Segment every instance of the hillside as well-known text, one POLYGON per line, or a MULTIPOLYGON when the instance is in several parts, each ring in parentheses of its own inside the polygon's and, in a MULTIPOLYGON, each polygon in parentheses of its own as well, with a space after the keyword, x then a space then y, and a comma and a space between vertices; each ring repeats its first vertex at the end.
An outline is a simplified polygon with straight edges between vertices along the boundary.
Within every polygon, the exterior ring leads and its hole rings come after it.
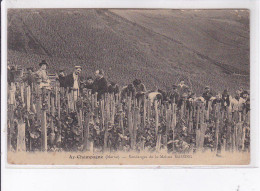
POLYGON ((141 78, 150 90, 158 86, 166 89, 181 78, 192 84, 193 90, 200 92, 205 85, 211 85, 217 92, 227 88, 233 91, 240 86, 249 87, 250 62, 249 57, 249 12, 244 10, 237 11, 233 10, 153 10, 89 9, 10 9, 8 13, 8 64, 19 64, 25 67, 32 66, 38 67, 38 62, 42 59, 46 59, 50 64, 49 71, 54 72, 62 68, 68 73, 72 71, 74 65, 82 65, 84 76, 92 75, 95 70, 102 68, 106 71, 107 78, 117 82, 121 85, 129 83, 135 78, 141 78))

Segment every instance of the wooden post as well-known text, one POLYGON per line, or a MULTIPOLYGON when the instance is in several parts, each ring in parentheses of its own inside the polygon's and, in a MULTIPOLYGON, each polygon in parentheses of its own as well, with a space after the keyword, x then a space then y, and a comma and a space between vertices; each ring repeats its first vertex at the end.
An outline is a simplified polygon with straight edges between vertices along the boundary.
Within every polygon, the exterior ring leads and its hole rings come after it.
POLYGON ((143 118, 142 123, 141 130, 144 130, 146 127, 146 119, 147 105, 147 100, 145 97, 144 101, 143 112, 143 118))
POLYGON ((83 125, 83 118, 82 109, 79 109, 79 112, 77 113, 78 119, 78 124, 81 130, 82 134, 81 133, 81 138, 83 141, 83 130, 84 132, 83 125))
POLYGON ((36 105, 37 119, 37 120, 39 124, 41 120, 42 106, 42 98, 39 94, 36 98, 36 105))
POLYGON ((183 102, 180 109, 180 119, 183 119, 184 111, 184 106, 185 102, 183 102))
POLYGON ((203 149, 204 143, 205 133, 207 128, 207 124, 205 122, 205 117, 204 119, 205 113, 205 107, 203 103, 200 115, 200 137, 199 148, 202 149, 203 149))
POLYGON ((133 132, 133 124, 132 117, 131 104, 131 100, 132 99, 128 98, 127 107, 127 113, 128 125, 129 135, 130 133, 131 148, 132 150, 134 147, 133 132))
POLYGON ((83 147, 83 151, 85 151, 89 150, 89 123, 91 116, 89 116, 93 114, 89 113, 85 116, 85 123, 84 134, 83 147))
POLYGON ((98 103, 97 99, 98 93, 96 92, 94 96, 94 106, 97 107, 97 103, 98 103))
POLYGON ((25 124, 23 119, 18 119, 18 123, 17 130, 18 128, 17 144, 17 151, 20 152, 25 152, 26 150, 25 135, 25 124))
POLYGON ((199 123, 200 121, 200 110, 201 104, 200 102, 197 106, 196 115, 196 149, 198 150, 199 149, 200 135, 199 123))
POLYGON ((70 93, 67 94, 68 97, 68 108, 70 109, 68 110, 70 112, 73 111, 73 103, 72 102, 73 101, 73 92, 71 91, 70 93), (71 93, 72 92, 72 93, 71 93))
POLYGON ((61 97, 61 93, 59 92, 57 96, 57 106, 58 118, 60 121, 61 114, 60 116, 61 112, 61 102, 60 101, 61 97))
POLYGON ((241 146, 241 150, 244 151, 245 149, 245 139, 246 129, 243 125, 242 130, 242 135, 241 146))
POLYGON ((109 100, 110 100, 107 94, 105 96, 105 126, 104 141, 104 145, 103 149, 104 153, 107 149, 108 145, 107 146, 108 140, 108 125, 109 125, 108 123, 110 119, 109 118, 110 114, 109 110, 110 112, 110 107, 109 103, 110 105, 109 100))
POLYGON ((240 148, 242 148, 243 131, 243 128, 242 115, 240 111, 239 114, 239 121, 236 125, 236 149, 238 152, 240 148))
POLYGON ((133 111, 132 109, 132 114, 133 122, 132 120, 133 124, 132 137, 133 140, 132 143, 132 148, 135 149, 136 147, 136 136, 137 122, 137 106, 134 106, 133 111))
POLYGON ((149 98, 148 100, 148 104, 147 117, 147 123, 150 128, 150 124, 151 112, 151 102, 149 98))
POLYGON ((231 128, 232 130, 232 126, 230 125, 232 120, 232 116, 231 107, 229 107, 228 106, 227 111, 228 126, 227 129, 228 129, 227 134, 228 135, 227 138, 228 145, 227 150, 233 150, 232 147, 233 143, 232 139, 233 141, 233 136, 232 132, 231 128))
POLYGON ((46 109, 44 106, 42 109, 42 113, 41 128, 41 134, 42 142, 41 146, 43 147, 41 147, 43 152, 47 152, 47 126, 46 122, 47 124, 46 117, 46 109))
MULTIPOLYGON (((122 131, 122 132, 123 138, 125 136, 124 124, 123 121, 124 118, 123 113, 122 103, 119 103, 118 107, 119 119, 119 127, 122 131)), ((124 138, 122 140, 121 148, 119 149, 123 149, 124 145, 125 147, 125 142, 124 138)))
POLYGON ((156 152, 159 152, 161 147, 161 134, 158 134, 157 138, 156 147, 156 152))
POLYGON ((105 126, 104 128, 105 124, 105 107, 104 103, 105 105, 103 98, 101 101, 100 99, 100 103, 101 115, 101 122, 102 130, 104 130, 105 126))
POLYGON ((48 89, 47 103, 48 109, 48 113, 52 112, 51 111, 51 97, 50 92, 48 89))
POLYGON ((122 128, 122 133, 124 137, 125 134, 124 129, 123 118, 123 114, 122 103, 119 103, 119 126, 121 130, 122 128))
POLYGON ((16 87, 14 83, 11 83, 10 90, 9 89, 10 97, 10 101, 9 99, 10 102, 9 103, 14 105, 15 107, 16 103, 15 105, 16 99, 15 94, 16 90, 16 87))
POLYGON ((67 99, 66 115, 67 113, 67 116, 70 110, 70 99, 68 91, 69 91, 69 89, 68 87, 65 91, 65 95, 67 99))
POLYGON ((173 140, 172 146, 173 152, 172 150, 173 154, 175 151, 174 146, 175 134, 174 130, 175 132, 175 128, 177 123, 176 119, 177 121, 176 116, 176 109, 177 105, 174 103, 173 102, 172 109, 172 118, 171 125, 173 138, 172 142, 173 140))
POLYGON ((8 142, 8 151, 10 151, 12 147, 11 143, 13 131, 14 131, 14 104, 10 104, 9 109, 9 113, 8 111, 9 115, 9 119, 8 117, 9 121, 9 127, 8 142))
POLYGON ((155 114, 155 132, 157 138, 158 133, 159 123, 158 108, 158 102, 156 101, 154 102, 155 114))
POLYGON ((21 93, 20 91, 21 95, 22 103, 24 104, 25 101, 24 96, 24 83, 20 83, 20 89, 21 93))
POLYGON ((219 150, 218 149, 219 135, 219 119, 220 121, 219 116, 219 111, 220 113, 219 109, 220 105, 218 104, 217 104, 215 109, 216 111, 215 110, 216 114, 215 129, 215 151, 219 150))
POLYGON ((58 107, 58 95, 60 91, 59 88, 57 81, 55 83, 55 106, 58 107))
POLYGON ((114 110, 116 110, 115 105, 115 99, 113 93, 111 96, 111 103, 110 101, 111 105, 111 113, 110 120, 111 124, 114 124, 115 114, 116 111, 114 110))
POLYGON ((226 145, 226 138, 224 138, 223 141, 223 147, 222 147, 225 152, 227 150, 226 145))
POLYGON ((55 135, 54 126, 54 122, 53 118, 55 117, 55 103, 54 96, 51 96, 51 116, 50 114, 51 118, 50 122, 51 124, 50 123, 51 130, 50 137, 49 141, 50 139, 50 143, 52 146, 55 140, 55 135))
POLYGON ((192 133, 193 125, 193 116, 194 108, 192 108, 189 115, 189 121, 188 126, 189 124, 188 128, 188 132, 191 136, 192 133))
MULTIPOLYGON (((171 128, 171 108, 167 109, 167 107, 165 107, 166 113, 166 130, 165 137, 164 146, 167 150, 168 137, 170 128, 171 128)), ((170 104, 169 106, 171 106, 170 104)))
POLYGON ((210 101, 208 101, 208 105, 206 113, 206 120, 209 121, 210 114, 211 106, 212 102, 210 101))
POLYGON ((26 108, 29 113, 31 106, 31 91, 30 86, 27 86, 26 91, 26 108))

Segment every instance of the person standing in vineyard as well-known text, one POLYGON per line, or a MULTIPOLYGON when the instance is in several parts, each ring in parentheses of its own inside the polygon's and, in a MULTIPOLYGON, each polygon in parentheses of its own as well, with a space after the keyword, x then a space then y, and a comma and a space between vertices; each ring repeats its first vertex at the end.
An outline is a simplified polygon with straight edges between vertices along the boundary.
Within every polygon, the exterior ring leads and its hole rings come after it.
POLYGON ((205 90, 202 95, 203 99, 204 98, 206 102, 206 110, 208 106, 208 103, 213 96, 212 91, 211 93, 210 88, 211 87, 207 86, 206 85, 205 90))
POLYGON ((57 80, 59 81, 60 85, 60 87, 66 88, 67 86, 65 78, 65 75, 64 70, 60 70, 59 73, 57 80))
POLYGON ((40 69, 35 73, 38 78, 38 82, 41 89, 42 88, 46 87, 46 89, 51 89, 50 85, 50 81, 46 70, 48 65, 46 61, 44 60, 43 59, 41 63, 39 63, 40 69))
POLYGON ((177 89, 181 97, 183 94, 187 94, 188 96, 189 92, 189 86, 185 84, 184 80, 180 80, 182 81, 177 85, 177 89))
POLYGON ((108 84, 107 81, 104 77, 104 71, 102 70, 97 70, 95 73, 96 78, 93 83, 93 93, 98 93, 97 98, 99 101, 105 93, 107 93, 108 88, 108 84))
POLYGON ((138 103, 143 102, 145 95, 147 91, 146 87, 145 86, 141 81, 142 80, 136 79, 133 81, 133 84, 135 88, 136 92, 136 96, 135 96, 138 102, 138 103))
POLYGON ((240 91, 238 90, 237 92, 236 90, 236 94, 234 98, 232 98, 230 104, 231 104, 232 112, 236 112, 237 111, 241 112, 243 108, 243 104, 245 103, 245 99, 241 98, 240 95, 240 91))
POLYGON ((227 110, 229 108, 230 104, 231 96, 229 94, 227 89, 225 89, 222 94, 222 101, 223 99, 222 106, 224 110, 227 110))
POLYGON ((67 85, 67 88, 68 86, 73 93, 73 97, 75 102, 78 99, 80 86, 80 81, 81 79, 80 74, 82 70, 81 66, 75 66, 75 68, 74 72, 69 75, 65 77, 65 81, 67 85))

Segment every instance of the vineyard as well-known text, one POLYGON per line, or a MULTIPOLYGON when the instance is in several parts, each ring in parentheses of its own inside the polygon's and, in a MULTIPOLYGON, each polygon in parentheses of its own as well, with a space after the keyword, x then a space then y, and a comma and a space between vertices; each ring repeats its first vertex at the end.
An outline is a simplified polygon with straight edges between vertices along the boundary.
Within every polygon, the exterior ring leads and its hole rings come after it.
POLYGON ((37 151, 48 152, 58 151, 73 152, 79 151, 102 152, 114 152, 118 151, 127 152, 131 151, 142 152, 157 152, 188 153, 200 151, 210 151, 218 153, 222 151, 235 151, 240 152, 249 151, 250 147, 250 111, 233 111, 229 108, 224 108, 218 103, 213 105, 210 101, 206 104, 201 101, 192 102, 189 106, 187 104, 188 100, 183 100, 182 105, 154 100, 153 102, 145 97, 140 101, 131 96, 124 98, 117 94, 107 94, 101 99, 97 100, 97 94, 91 94, 89 91, 81 93, 75 102, 71 91, 60 87, 59 82, 55 80, 55 76, 50 76, 52 78, 52 89, 40 88, 36 82, 30 86, 21 80, 17 80, 9 85, 8 90, 8 150, 11 151, 33 152, 37 151))

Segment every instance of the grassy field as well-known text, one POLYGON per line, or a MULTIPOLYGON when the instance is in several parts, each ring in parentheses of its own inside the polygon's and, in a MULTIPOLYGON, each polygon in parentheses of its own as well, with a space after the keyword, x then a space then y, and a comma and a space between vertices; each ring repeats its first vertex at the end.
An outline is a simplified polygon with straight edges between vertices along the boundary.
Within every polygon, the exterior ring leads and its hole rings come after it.
POLYGON ((249 90, 250 69, 249 50, 249 12, 245 10, 138 10, 104 9, 36 9, 26 10, 10 9, 8 13, 8 64, 20 64, 25 67, 32 66, 38 67, 38 63, 44 58, 50 63, 49 70, 52 73, 64 68, 68 73, 72 71, 74 65, 83 65, 83 76, 92 76, 95 70, 102 68, 106 71, 106 75, 109 80, 115 81, 121 85, 126 85, 136 78, 141 78, 150 90, 159 87, 166 90, 170 88, 172 84, 177 83, 180 78, 184 78, 188 85, 192 84, 193 90, 200 94, 205 85, 209 85, 216 91, 222 91, 226 87, 233 93, 240 85, 249 90))

